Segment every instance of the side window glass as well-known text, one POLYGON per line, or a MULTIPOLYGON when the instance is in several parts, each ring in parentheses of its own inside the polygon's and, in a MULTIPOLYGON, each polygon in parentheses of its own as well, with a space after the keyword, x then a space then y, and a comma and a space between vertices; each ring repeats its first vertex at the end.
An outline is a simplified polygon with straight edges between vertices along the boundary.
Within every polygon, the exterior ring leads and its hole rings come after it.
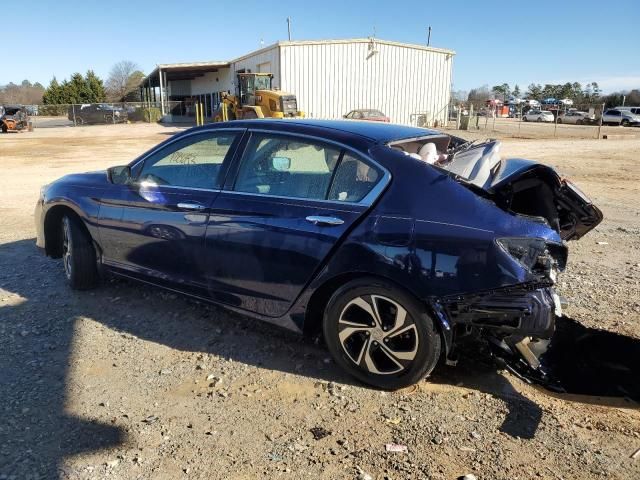
POLYGON ((217 187, 217 183, 223 162, 229 151, 237 135, 229 132, 217 132, 187 137, 167 146, 154 154, 145 161, 138 177, 138 182, 142 182, 160 185, 213 189, 217 187))
POLYGON ((376 168, 349 154, 345 154, 336 172, 328 198, 331 200, 350 202, 357 202, 362 200, 373 188, 377 184, 381 177, 381 172, 376 168))
POLYGON ((326 199, 333 172, 341 153, 340 149, 323 143, 292 137, 257 134, 253 134, 246 148, 234 188, 235 191, 289 197, 312 199, 326 199))

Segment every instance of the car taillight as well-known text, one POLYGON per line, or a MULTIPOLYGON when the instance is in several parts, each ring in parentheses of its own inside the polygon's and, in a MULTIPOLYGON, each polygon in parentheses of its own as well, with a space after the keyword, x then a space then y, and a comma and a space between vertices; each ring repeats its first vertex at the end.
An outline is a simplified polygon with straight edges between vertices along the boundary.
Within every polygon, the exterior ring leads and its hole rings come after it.
POLYGON ((555 282, 555 277, 558 270, 563 271, 565 266, 567 254, 566 249, 563 245, 559 244, 548 243, 544 240, 539 238, 502 238, 496 239, 496 243, 508 254, 515 260, 533 273, 546 274, 551 280, 555 282))

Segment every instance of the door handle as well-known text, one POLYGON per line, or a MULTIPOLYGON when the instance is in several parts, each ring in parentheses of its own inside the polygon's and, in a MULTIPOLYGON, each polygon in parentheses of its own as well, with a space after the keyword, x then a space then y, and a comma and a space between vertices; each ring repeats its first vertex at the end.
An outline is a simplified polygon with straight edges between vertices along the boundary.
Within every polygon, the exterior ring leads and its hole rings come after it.
POLYGON ((194 210, 198 211, 203 210, 206 208, 204 205, 198 203, 192 202, 182 202, 177 204, 178 209, 189 210, 194 210))
POLYGON ((323 216, 307 216, 305 220, 309 222, 319 226, 333 226, 342 225, 345 221, 337 217, 323 216))

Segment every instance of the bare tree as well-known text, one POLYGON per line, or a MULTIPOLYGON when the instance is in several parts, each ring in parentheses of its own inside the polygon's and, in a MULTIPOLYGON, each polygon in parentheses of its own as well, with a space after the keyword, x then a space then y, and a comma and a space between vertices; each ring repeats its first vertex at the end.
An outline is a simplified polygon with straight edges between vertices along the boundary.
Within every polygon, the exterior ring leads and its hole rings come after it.
POLYGON ((115 64, 111 69, 106 84, 107 97, 111 101, 122 101, 131 92, 137 88, 137 84, 134 84, 139 77, 133 73, 139 72, 140 67, 134 62, 128 60, 124 60, 115 64))

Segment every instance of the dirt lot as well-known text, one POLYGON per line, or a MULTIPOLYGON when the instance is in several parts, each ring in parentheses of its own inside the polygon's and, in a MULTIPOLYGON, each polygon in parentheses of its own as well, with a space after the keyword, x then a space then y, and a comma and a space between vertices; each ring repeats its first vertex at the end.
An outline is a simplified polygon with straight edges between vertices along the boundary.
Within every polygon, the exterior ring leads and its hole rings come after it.
MULTIPOLYGON (((481 479, 628 479, 640 477, 640 459, 629 458, 640 445, 640 410, 630 401, 584 396, 552 395, 471 356, 462 358, 457 368, 442 366, 417 389, 387 394, 357 385, 337 371, 324 349, 272 328, 171 294, 124 281, 112 281, 92 292, 73 292, 64 285, 61 262, 43 258, 34 247, 33 207, 41 185, 70 172, 100 169, 124 163, 177 130, 154 125, 119 125, 94 127, 38 129, 34 132, 0 136, 0 419, 0 479, 187 478, 418 478, 453 479, 471 472, 481 479), (383 445, 394 442, 406 445, 409 453, 387 453, 383 445)), ((609 129, 627 137, 615 140, 506 138, 502 152, 508 156, 526 156, 555 165, 594 199, 606 215, 603 224, 580 242, 572 242, 569 269, 560 279, 560 293, 569 299, 568 315, 591 327, 599 327, 640 340, 640 141, 630 129, 609 129)), ((479 136, 503 136, 480 131, 479 136)))

